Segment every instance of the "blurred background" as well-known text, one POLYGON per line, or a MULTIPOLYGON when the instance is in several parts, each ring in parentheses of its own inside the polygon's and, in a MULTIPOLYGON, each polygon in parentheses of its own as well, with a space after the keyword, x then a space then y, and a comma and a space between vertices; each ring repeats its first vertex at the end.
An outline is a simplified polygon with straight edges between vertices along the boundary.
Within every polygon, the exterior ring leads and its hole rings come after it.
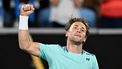
MULTIPOLYGON (((84 47, 85 50, 90 52, 96 55, 99 65, 100 69, 122 69, 122 53, 121 55, 122 49, 122 41, 121 43, 122 35, 122 0, 0 0, 0 69, 36 69, 31 57, 28 53, 23 51, 19 49, 18 42, 18 33, 17 35, 18 28, 18 24, 20 12, 20 9, 23 4, 30 4, 34 5, 35 9, 34 13, 32 13, 29 17, 29 24, 30 32, 34 41, 51 44, 54 43, 60 43, 63 47, 66 43, 65 33, 64 28, 69 19, 75 17, 80 17, 85 19, 89 25, 91 34, 88 38, 84 47)), ((43 63, 45 69, 48 69, 48 65, 46 61, 42 59, 42 63, 43 63)))

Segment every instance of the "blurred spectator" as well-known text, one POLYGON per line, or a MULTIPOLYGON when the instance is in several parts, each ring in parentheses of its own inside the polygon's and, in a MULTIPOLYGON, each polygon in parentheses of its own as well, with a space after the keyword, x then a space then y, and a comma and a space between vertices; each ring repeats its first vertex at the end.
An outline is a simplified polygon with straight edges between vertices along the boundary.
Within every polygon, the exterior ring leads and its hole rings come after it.
POLYGON ((85 18, 85 19, 88 23, 90 27, 91 28, 95 28, 96 26, 96 10, 93 8, 96 6, 93 6, 97 3, 94 3, 96 0, 89 1, 87 0, 50 0, 50 6, 47 8, 43 8, 45 9, 40 10, 39 16, 39 20, 40 26, 45 27, 64 27, 64 26, 70 18, 74 17, 78 17, 85 18), (93 5, 92 3, 93 3, 95 4, 93 5))
POLYGON ((92 10, 88 8, 81 8, 80 10, 80 14, 88 23, 90 28, 96 28, 96 13, 92 10))
POLYGON ((103 0, 100 5, 100 12, 99 10, 100 14, 101 17, 100 18, 99 24, 100 22, 99 27, 104 28, 122 28, 122 0, 103 0))
POLYGON ((14 20, 14 16, 13 13, 14 15, 13 11, 14 12, 12 7, 11 4, 12 0, 2 0, 3 8, 3 26, 6 27, 13 27, 14 20))
MULTIPOLYGON (((68 20, 73 17, 81 17, 85 18, 85 19, 88 23, 90 27, 90 28, 94 28, 95 27, 96 19, 95 8, 94 8, 95 3, 93 3, 97 0, 88 1, 90 0, 1 0, 2 3, 0 4, 2 6, 1 4, 3 4, 3 9, 4 11, 3 16, 4 16, 3 20, 4 24, 3 23, 4 27, 9 27, 18 26, 18 18, 20 11, 20 9, 21 5, 26 3, 33 4, 36 9, 35 8, 35 13, 31 14, 29 18, 29 27, 35 27, 39 26, 44 27, 64 27, 68 20)), ((0 6, 0 11, 2 15, 2 9, 0 6)), ((1 27, 2 25, 2 21, 0 25, 1 27)))
POLYGON ((97 11, 99 0, 84 0, 84 5, 83 6, 88 8, 94 11, 94 12, 98 12, 97 11))
POLYGON ((38 9, 43 9, 49 7, 50 2, 48 1, 50 0, 38 0, 39 4, 40 4, 40 8, 38 9))
POLYGON ((42 10, 41 8, 39 12, 38 15, 39 13, 38 18, 38 23, 39 27, 52 27, 52 26, 49 21, 50 11, 50 9, 48 8, 43 8, 42 10))
POLYGON ((90 1, 86 0, 82 0, 81 5, 80 13, 81 17, 85 18, 85 19, 88 23, 90 28, 96 28, 96 15, 97 17, 96 12, 95 4, 98 4, 96 3, 95 2, 96 1, 94 0, 90 1), (94 5, 92 5, 92 1, 93 1, 94 1, 93 4, 94 2, 94 5))
POLYGON ((37 18, 38 18, 37 21, 39 27, 50 27, 49 24, 49 18, 50 14, 49 16, 50 12, 49 5, 49 0, 39 0, 40 7, 37 9, 37 15, 38 13, 37 18))
POLYGON ((3 9, 2 4, 2 0, 0 0, 0 27, 3 27, 3 9))
POLYGON ((79 2, 75 3, 77 2, 73 0, 50 0, 50 7, 48 8, 43 9, 45 10, 40 11, 40 13, 39 17, 40 15, 39 20, 41 21, 39 21, 41 24, 42 25, 50 27, 50 26, 57 27, 64 27, 68 20, 73 17, 80 17, 80 11, 79 13, 80 7, 77 6, 79 5, 75 5, 81 2, 81 0, 76 0, 79 2), (48 21, 50 22, 45 22, 48 21))

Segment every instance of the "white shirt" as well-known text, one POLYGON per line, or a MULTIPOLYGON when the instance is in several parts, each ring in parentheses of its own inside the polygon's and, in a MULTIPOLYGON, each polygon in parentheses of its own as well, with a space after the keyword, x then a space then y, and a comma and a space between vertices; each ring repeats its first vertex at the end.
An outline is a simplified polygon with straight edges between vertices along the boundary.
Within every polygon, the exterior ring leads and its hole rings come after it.
POLYGON ((59 3, 60 4, 56 7, 52 6, 50 8, 51 10, 50 21, 55 21, 61 24, 61 25, 65 25, 68 21, 70 19, 73 17, 80 17, 80 12, 79 8, 75 7, 73 0, 60 0, 59 3))

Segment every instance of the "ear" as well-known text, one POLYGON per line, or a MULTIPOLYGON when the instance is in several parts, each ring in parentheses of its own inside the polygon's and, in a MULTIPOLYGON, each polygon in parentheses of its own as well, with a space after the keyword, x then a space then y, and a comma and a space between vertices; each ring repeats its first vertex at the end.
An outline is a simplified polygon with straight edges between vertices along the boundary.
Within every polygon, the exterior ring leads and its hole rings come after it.
POLYGON ((87 38, 85 37, 83 41, 85 42, 87 38))

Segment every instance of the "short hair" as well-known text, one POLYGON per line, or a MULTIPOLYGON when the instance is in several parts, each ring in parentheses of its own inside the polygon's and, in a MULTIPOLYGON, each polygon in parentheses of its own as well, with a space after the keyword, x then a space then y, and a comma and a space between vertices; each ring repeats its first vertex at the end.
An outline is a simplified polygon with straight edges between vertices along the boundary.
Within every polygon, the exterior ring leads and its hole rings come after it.
POLYGON ((90 36, 89 35, 89 27, 87 23, 84 18, 71 18, 68 22, 65 27, 65 30, 68 31, 72 24, 76 22, 80 22, 84 24, 86 28, 86 37, 90 36))

